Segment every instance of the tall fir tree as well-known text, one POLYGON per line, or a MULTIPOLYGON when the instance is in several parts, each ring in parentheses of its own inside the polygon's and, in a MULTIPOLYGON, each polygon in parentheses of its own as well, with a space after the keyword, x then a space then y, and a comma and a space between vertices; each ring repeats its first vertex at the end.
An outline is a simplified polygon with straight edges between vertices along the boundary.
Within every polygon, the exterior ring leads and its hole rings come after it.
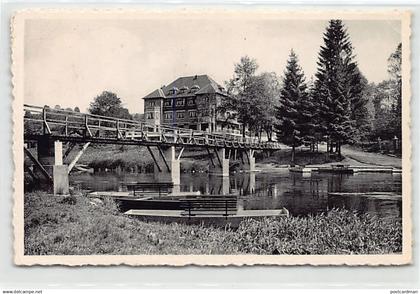
POLYGON ((289 58, 284 75, 282 87, 280 91, 280 98, 279 105, 277 108, 276 117, 278 121, 276 125, 277 140, 292 147, 292 163, 295 164, 295 148, 303 143, 305 139, 305 120, 308 119, 306 110, 302 112, 302 105, 309 100, 304 74, 298 63, 298 58, 292 49, 289 58))
POLYGON ((321 48, 319 55, 318 70, 316 74, 315 89, 315 94, 319 108, 320 126, 321 133, 336 144, 336 149, 341 156, 341 145, 350 142, 355 136, 355 129, 356 124, 354 114, 354 106, 360 102, 360 93, 362 88, 361 81, 361 76, 356 63, 352 52, 353 48, 346 30, 341 20, 330 20, 324 36, 324 44, 321 48))

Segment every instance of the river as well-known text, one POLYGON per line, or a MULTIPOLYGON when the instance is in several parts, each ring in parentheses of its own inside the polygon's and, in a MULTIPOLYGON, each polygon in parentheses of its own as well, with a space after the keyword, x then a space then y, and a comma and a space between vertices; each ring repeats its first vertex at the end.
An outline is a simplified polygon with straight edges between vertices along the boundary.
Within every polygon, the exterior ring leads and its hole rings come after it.
MULTIPOLYGON (((290 172, 286 169, 280 170, 271 172, 236 173, 228 177, 211 176, 205 173, 181 174, 181 185, 177 188, 181 191, 199 191, 203 194, 222 194, 233 193, 241 196, 239 202, 239 209, 279 209, 283 207, 287 208, 293 216, 301 216, 325 212, 333 208, 344 208, 360 212, 366 212, 383 217, 401 218, 401 197, 370 197, 353 195, 349 196, 328 195, 329 192, 395 192, 401 195, 402 187, 402 174, 375 173, 343 174, 315 173, 304 175, 290 172)), ((92 174, 71 174, 70 179, 70 184, 81 189, 97 191, 117 191, 122 189, 123 183, 153 181, 153 174, 146 174, 104 172, 92 174)))

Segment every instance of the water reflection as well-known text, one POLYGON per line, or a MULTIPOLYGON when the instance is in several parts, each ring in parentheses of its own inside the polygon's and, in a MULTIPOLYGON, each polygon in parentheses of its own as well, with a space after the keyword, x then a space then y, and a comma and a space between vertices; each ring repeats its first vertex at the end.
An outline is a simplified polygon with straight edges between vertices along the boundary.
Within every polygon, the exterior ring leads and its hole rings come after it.
MULTIPOLYGON (((382 216, 401 217, 401 198, 380 199, 353 195, 347 196, 328 195, 328 192, 395 192, 401 194, 402 188, 402 180, 401 175, 377 173, 352 175, 346 174, 327 174, 317 173, 306 175, 291 173, 286 170, 280 172, 262 173, 237 173, 227 177, 214 176, 202 173, 181 175, 181 185, 175 189, 184 192, 199 191, 203 194, 221 195, 230 193, 239 195, 239 209, 251 210, 256 209, 279 209, 285 206, 292 215, 301 215, 314 214, 338 207, 363 212, 368 212, 382 216)), ((153 174, 117 173, 97 173, 95 174, 84 174, 72 175, 70 179, 73 185, 77 185, 84 189, 103 191, 121 190, 125 182, 153 181, 153 174)))

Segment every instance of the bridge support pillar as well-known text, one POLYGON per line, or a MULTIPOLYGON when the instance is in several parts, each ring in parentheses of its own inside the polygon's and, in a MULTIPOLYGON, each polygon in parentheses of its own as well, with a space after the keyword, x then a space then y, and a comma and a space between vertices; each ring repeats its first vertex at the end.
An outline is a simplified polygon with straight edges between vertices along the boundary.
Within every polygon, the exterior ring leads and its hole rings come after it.
POLYGON ((229 159, 226 158, 226 149, 224 148, 215 148, 215 151, 214 151, 216 159, 210 164, 209 168, 209 172, 213 174, 224 176, 229 176, 229 159))
POLYGON ((254 153, 255 151, 251 149, 243 151, 243 152, 245 155, 245 157, 242 153, 242 167, 244 171, 249 171, 251 172, 256 170, 255 165, 255 157, 254 153))
POLYGON ((206 187, 205 194, 220 195, 228 195, 230 192, 230 177, 213 174, 209 174, 209 183, 206 183, 206 187), (212 182, 211 186, 208 184, 212 182))
POLYGON ((180 159, 176 158, 175 149, 174 145, 169 147, 157 147, 160 154, 158 161, 155 156, 155 161, 154 174, 155 178, 162 182, 173 182, 174 185, 180 185, 180 159))
POLYGON ((43 136, 38 139, 38 143, 37 147, 38 151, 38 160, 50 176, 52 176, 53 184, 53 189, 54 195, 61 194, 69 194, 69 188, 68 169, 66 165, 63 165, 63 153, 62 142, 58 141, 54 141, 49 138, 49 136, 43 136))

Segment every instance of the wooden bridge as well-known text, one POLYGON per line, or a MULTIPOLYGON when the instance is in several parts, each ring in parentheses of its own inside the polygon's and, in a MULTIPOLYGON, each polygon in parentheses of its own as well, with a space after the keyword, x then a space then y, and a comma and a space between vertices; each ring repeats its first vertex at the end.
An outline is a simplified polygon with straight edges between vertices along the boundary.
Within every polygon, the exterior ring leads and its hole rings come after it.
POLYGON ((41 135, 49 135, 51 138, 62 141, 83 142, 91 142, 105 144, 138 145, 154 146, 207 147, 221 147, 239 149, 270 150, 280 149, 279 143, 273 142, 263 142, 255 138, 245 138, 240 135, 204 132, 190 129, 173 127, 164 125, 154 125, 132 120, 88 114, 28 105, 24 105, 25 139, 35 139, 41 135))
POLYGON ((200 147, 208 151, 210 162, 210 172, 224 176, 229 176, 229 158, 240 158, 246 170, 255 170, 254 150, 277 150, 281 148, 277 142, 263 142, 255 138, 245 138, 240 135, 207 132, 163 125, 154 125, 132 120, 116 118, 28 105, 24 105, 24 141, 37 141, 37 155, 32 154, 26 146, 24 152, 33 163, 33 168, 25 168, 31 175, 38 178, 36 173, 54 185, 54 193, 68 193, 68 175, 90 143, 146 146, 155 163, 155 175, 162 181, 170 181, 179 186, 180 180, 180 160, 185 147, 200 147), (64 153, 64 157, 68 155, 73 148, 79 144, 83 144, 81 149, 69 165, 63 165, 63 147, 62 142, 68 142, 68 147, 64 153), (151 147, 157 148, 158 153, 154 152, 151 147))

